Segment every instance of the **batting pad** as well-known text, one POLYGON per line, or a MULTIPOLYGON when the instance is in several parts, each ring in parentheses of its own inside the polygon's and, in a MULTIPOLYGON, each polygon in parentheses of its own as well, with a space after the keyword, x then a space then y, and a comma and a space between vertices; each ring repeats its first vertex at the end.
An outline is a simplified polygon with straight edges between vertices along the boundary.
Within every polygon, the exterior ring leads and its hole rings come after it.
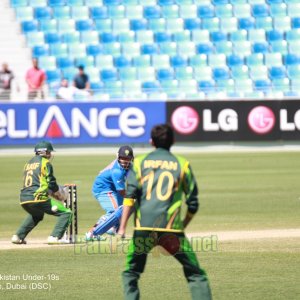
POLYGON ((105 221, 97 225, 93 231, 93 235, 101 235, 107 232, 108 230, 119 222, 121 218, 123 209, 123 206, 119 206, 105 221))

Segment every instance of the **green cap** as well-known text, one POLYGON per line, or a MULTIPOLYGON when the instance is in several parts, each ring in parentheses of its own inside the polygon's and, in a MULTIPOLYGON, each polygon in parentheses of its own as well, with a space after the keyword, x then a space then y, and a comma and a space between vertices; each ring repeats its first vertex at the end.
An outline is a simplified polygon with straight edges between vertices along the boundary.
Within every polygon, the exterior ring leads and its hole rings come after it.
POLYGON ((34 151, 37 152, 43 152, 47 151, 49 152, 54 151, 53 147, 51 143, 47 141, 42 141, 38 143, 35 146, 34 151))

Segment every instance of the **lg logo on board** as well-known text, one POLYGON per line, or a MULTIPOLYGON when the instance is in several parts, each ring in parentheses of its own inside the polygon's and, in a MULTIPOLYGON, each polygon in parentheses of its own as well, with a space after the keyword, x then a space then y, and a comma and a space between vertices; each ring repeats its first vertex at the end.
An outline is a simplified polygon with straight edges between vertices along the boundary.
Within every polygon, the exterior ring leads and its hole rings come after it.
POLYGON ((174 128, 177 132, 181 134, 186 135, 193 133, 197 128, 199 123, 199 116, 196 110, 188 106, 181 106, 176 109, 173 113, 171 117, 171 122, 174 128))
POLYGON ((266 134, 270 132, 273 128, 275 124, 275 116, 272 110, 269 108, 265 106, 257 106, 251 110, 248 116, 248 124, 251 130, 256 133, 260 135, 266 134))

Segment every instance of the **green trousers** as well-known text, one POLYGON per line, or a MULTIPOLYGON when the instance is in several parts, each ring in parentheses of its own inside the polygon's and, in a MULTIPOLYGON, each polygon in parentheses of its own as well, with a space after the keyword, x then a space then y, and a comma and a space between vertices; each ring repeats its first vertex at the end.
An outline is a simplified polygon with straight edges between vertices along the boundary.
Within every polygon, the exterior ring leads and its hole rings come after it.
MULTIPOLYGON (((129 246, 126 263, 126 268, 122 275, 124 291, 124 298, 130 300, 136 300, 140 298, 140 294, 138 284, 139 277, 144 270, 148 254, 155 246, 160 245, 170 253, 183 267, 184 275, 187 280, 191 294, 192 299, 204 299, 202 300, 212 299, 211 292, 207 276, 204 270, 200 267, 196 256, 189 242, 184 233, 178 233, 156 232, 136 230, 130 243, 129 246)), ((174 284, 176 284, 176 280, 174 277, 174 284)))
POLYGON ((32 229, 36 227, 39 222, 42 221, 45 213, 51 215, 58 217, 57 222, 50 236, 58 237, 60 239, 64 234, 72 218, 72 213, 70 209, 64 207, 63 203, 59 201, 53 199, 49 199, 45 202, 29 203, 22 205, 23 209, 29 214, 23 222, 19 228, 16 233, 20 239, 24 239, 32 229))

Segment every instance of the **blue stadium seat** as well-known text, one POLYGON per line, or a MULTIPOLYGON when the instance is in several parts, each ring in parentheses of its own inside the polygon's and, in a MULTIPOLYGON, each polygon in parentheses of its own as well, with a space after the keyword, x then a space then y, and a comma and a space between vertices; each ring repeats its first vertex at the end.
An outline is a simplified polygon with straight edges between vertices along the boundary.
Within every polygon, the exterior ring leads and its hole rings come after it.
POLYGON ((184 19, 184 29, 191 30, 200 29, 201 25, 201 22, 199 18, 191 18, 187 19, 184 19))
POLYGON ((108 9, 108 17, 112 19, 123 19, 125 16, 125 7, 123 5, 119 5, 117 6, 109 6, 108 9))
POLYGON ((286 77, 286 72, 284 67, 271 67, 269 70, 269 77, 271 80, 276 79, 281 79, 286 77))
POLYGON ((294 79, 300 79, 300 66, 298 65, 291 65, 293 66, 288 66, 287 71, 287 72, 289 79, 293 80, 294 79))
POLYGON ((52 15, 52 10, 48 7, 37 7, 35 8, 34 9, 34 18, 38 20, 40 20, 51 19, 52 15))
POLYGON ((200 43, 209 42, 210 40, 210 34, 208 30, 207 30, 196 29, 191 31, 191 40, 196 44, 200 43))
POLYGON ((215 90, 215 82, 212 80, 201 80, 203 81, 199 81, 198 84, 199 90, 204 92, 205 93, 209 93, 215 90))
POLYGON ((266 32, 267 41, 268 40, 269 42, 274 41, 283 40, 284 36, 283 32, 278 30, 274 30, 276 29, 269 31, 266 32))
POLYGON ((105 69, 101 71, 100 72, 101 80, 104 82, 110 81, 114 81, 118 80, 118 74, 116 69, 105 69))
POLYGON ((159 53, 162 54, 166 54, 170 56, 178 54, 177 53, 177 47, 176 43, 172 42, 165 42, 160 44, 159 45, 159 53))
POLYGON ((122 0, 103 0, 103 4, 107 6, 116 6, 122 4, 122 0))
POLYGON ((172 34, 172 39, 173 41, 178 43, 179 42, 186 42, 191 40, 190 32, 189 30, 186 30, 182 31, 176 32, 172 34))
POLYGON ((65 4, 65 0, 48 0, 48 5, 51 7, 60 6, 64 6, 65 4))
POLYGON ((233 5, 233 15, 238 18, 246 18, 251 16, 251 8, 250 4, 246 3, 247 2, 241 3, 233 3, 231 0, 231 2, 233 5))
POLYGON ((288 52, 288 46, 286 40, 277 40, 279 41, 274 41, 269 43, 271 47, 271 50, 274 52, 278 52, 282 54, 283 55, 287 54, 288 52))
POLYGON ((133 31, 142 30, 146 30, 147 28, 147 20, 145 19, 136 19, 134 20, 130 20, 130 30, 135 30, 133 31))
POLYGON ((140 51, 140 43, 134 42, 133 43, 130 42, 122 44, 122 53, 123 55, 127 55, 132 57, 137 56, 141 54, 140 51))
POLYGON ((169 68, 170 66, 170 56, 166 54, 153 54, 151 58, 151 65, 156 69, 169 68))
POLYGON ((53 70, 57 69, 56 62, 56 58, 53 56, 40 56, 38 60, 39 66, 41 69, 46 70, 53 70))
POLYGON ((268 16, 266 17, 256 17, 256 28, 259 29, 264 29, 265 31, 269 31, 273 29, 273 18, 268 16))
POLYGON ((159 92, 161 89, 160 84, 156 81, 146 81, 148 82, 143 82, 142 85, 142 91, 146 93, 148 93, 159 92))
POLYGON ((220 28, 220 19, 215 17, 216 18, 210 18, 202 19, 202 29, 206 29, 212 32, 213 31, 218 31, 220 28))
POLYGON ((189 65, 193 67, 196 67, 207 66, 208 61, 207 56, 208 55, 202 54, 198 54, 196 55, 195 55, 189 58, 189 65))
MULTIPOLYGON (((58 31, 61 33, 74 32, 75 30, 75 21, 71 19, 60 19, 62 20, 58 20, 57 27, 58 31)), ((54 21, 56 20, 52 20, 50 21, 54 21)))
POLYGON ((283 60, 282 62, 282 57, 281 53, 273 52, 269 53, 265 53, 264 56, 264 60, 265 64, 267 67, 278 66, 282 66, 283 60))
POLYGON ((178 42, 177 45, 177 53, 180 55, 193 56, 196 52, 195 43, 193 42, 187 41, 189 42, 178 42))
POLYGON ((287 17, 273 17, 273 25, 274 29, 285 31, 287 31, 291 29, 291 20, 289 16, 285 16, 287 17))
POLYGON ((156 73, 156 76, 159 81, 169 80, 173 80, 174 78, 174 73, 173 69, 158 69, 156 73))
POLYGON ((140 30, 135 32, 136 42, 138 42, 142 44, 152 44, 154 40, 153 35, 153 31, 149 30, 140 30))
POLYGON ((252 44, 252 52, 255 53, 267 53, 269 51, 269 47, 268 43, 259 42, 252 44))
POLYGON ((228 18, 232 17, 233 14, 232 9, 232 5, 230 4, 217 4, 219 5, 215 5, 215 13, 216 17, 223 18, 225 19, 228 18))
MULTIPOLYGON (((121 53, 121 47, 120 43, 116 42, 112 43, 107 43, 103 44, 103 53, 107 55, 111 55, 115 57, 120 55, 121 53)), ((123 48, 129 43, 127 43, 122 46, 123 48)), ((126 56, 126 53, 125 54, 126 56)))
POLYGON ((193 68, 194 72, 194 79, 198 80, 196 81, 208 80, 212 80, 212 71, 211 67, 207 66, 201 66, 199 67, 195 67, 193 68))
POLYGON ((43 7, 47 6, 47 0, 29 0, 28 2, 29 6, 34 7, 43 7))
POLYGON ((80 35, 80 40, 82 43, 89 44, 98 44, 99 42, 98 32, 96 31, 82 31, 80 35))
POLYGON ((95 66, 100 70, 106 69, 110 69, 113 68, 113 56, 111 55, 100 54, 95 57, 95 66))
POLYGON ((141 5, 136 4, 134 5, 125 5, 125 3, 124 3, 126 10, 125 14, 126 18, 130 20, 133 19, 142 19, 143 17, 143 6, 141 5))
POLYGON ((57 32, 57 21, 54 19, 50 19, 52 20, 40 20, 39 23, 39 30, 45 32, 43 33, 50 32, 57 32))
POLYGON ((282 78, 278 79, 273 79, 272 82, 272 90, 279 91, 286 93, 289 93, 290 91, 290 80, 287 78, 282 78))
POLYGON ((161 17, 161 10, 159 6, 147 6, 143 8, 145 9, 144 10, 143 15, 145 19, 157 19, 161 17))
POLYGON ((76 23, 76 30, 80 31, 84 31, 93 30, 94 28, 92 20, 88 19, 89 20, 77 20, 76 23))
POLYGON ((142 67, 146 67, 144 68, 150 67, 151 64, 150 55, 139 55, 141 56, 137 56, 133 57, 133 61, 132 62, 133 66, 141 68, 142 67))
POLYGON ((173 0, 159 0, 158 3, 160 6, 171 5, 175 3, 177 1, 173 0))
POLYGON ((22 31, 26 34, 26 33, 34 31, 38 31, 38 22, 35 20, 31 20, 33 21, 22 21, 21 24, 22 31))
POLYGON ((249 77, 249 70, 247 66, 245 65, 236 65, 231 67, 231 76, 234 80, 239 79, 248 79, 249 77))
POLYGON ((248 17, 250 18, 240 18, 238 23, 238 27, 239 29, 243 29, 247 30, 251 29, 255 27, 255 21, 253 17, 248 17))
POLYGON ((94 58, 91 56, 86 56, 84 57, 79 57, 75 59, 75 65, 76 67, 80 66, 84 66, 86 68, 94 67, 94 58))
POLYGON ((61 41, 61 35, 57 33, 48 32, 50 33, 45 33, 45 43, 50 44, 60 43, 61 41))
POLYGON ((137 77, 136 72, 136 68, 132 67, 124 67, 120 69, 119 70, 119 79, 124 82, 125 81, 132 81, 136 80, 137 77))
POLYGON ((62 69, 62 77, 66 79, 70 82, 74 82, 73 81, 74 78, 76 74, 77 76, 78 70, 78 69, 74 67, 72 67, 68 68, 62 69))
POLYGON ((64 0, 66 1, 66 5, 71 6, 83 6, 84 4, 84 0, 64 0))
POLYGON ((85 20, 89 19, 89 8, 86 6, 73 6, 75 7, 71 7, 71 17, 72 19, 77 21, 78 20, 85 20))
POLYGON ((87 55, 93 56, 97 56, 101 54, 103 54, 103 49, 101 45, 99 44, 93 44, 91 45, 87 45, 86 49, 87 55))
POLYGON ((223 32, 219 31, 215 31, 217 32, 211 32, 210 35, 210 39, 212 42, 227 41, 227 34, 223 32))
POLYGON ((34 17, 34 12, 32 7, 17 7, 15 10, 17 20, 22 22, 23 21, 29 21, 33 19, 34 17))
POLYGON ((159 50, 157 44, 146 44, 141 46, 141 54, 151 55, 156 54, 160 51, 159 50))
POLYGON ((26 0, 11 0, 10 3, 10 4, 13 8, 20 7, 26 7, 28 5, 28 1, 26 0))
POLYGON ((68 44, 79 43, 80 41, 80 33, 76 31, 72 31, 74 32, 68 32, 63 34, 62 37, 62 42, 68 44))
POLYGON ((46 79, 47 83, 60 82, 62 78, 60 70, 46 70, 46 79))
POLYGON ((125 68, 131 66, 131 59, 129 57, 123 56, 118 56, 120 57, 115 57, 114 60, 114 66, 117 68, 125 68))
POLYGON ((69 19, 71 15, 70 11, 70 7, 68 6, 57 6, 52 8, 53 13, 53 17, 58 20, 65 19, 69 19))
POLYGON ((143 67, 141 68, 137 68, 137 79, 143 82, 147 81, 151 81, 155 80, 156 76, 155 75, 155 69, 152 67, 145 68, 143 67))
POLYGON ((215 15, 214 7, 211 5, 202 5, 198 7, 198 17, 202 19, 203 18, 213 18, 215 15))
POLYGON ((254 82, 254 86, 255 90, 263 92, 267 92, 271 90, 271 82, 268 80, 255 80, 254 82))
POLYGON ((173 56, 171 56, 170 59, 170 64, 173 68, 182 67, 186 67, 188 65, 187 60, 187 58, 183 56, 177 55, 173 56))
POLYGON ((252 14, 255 18, 258 17, 265 17, 269 15, 269 12, 268 5, 264 4, 256 4, 252 5, 252 14))
POLYGON ((222 67, 226 66, 226 55, 222 53, 223 54, 209 54, 208 57, 208 65, 213 68, 218 67, 222 67))
POLYGON ((167 42, 171 42, 172 40, 172 35, 170 33, 164 32, 158 32, 154 33, 154 41, 157 43, 167 42))
POLYGON ((135 33, 131 31, 127 31, 129 32, 122 32, 118 34, 118 42, 123 43, 134 42, 135 40, 135 33))
POLYGON ((90 89, 92 90, 93 94, 98 93, 103 93, 103 88, 104 86, 102 82, 98 81, 99 82, 91 82, 90 85, 90 89))
POLYGON ((110 32, 104 32, 100 34, 99 39, 100 37, 100 42, 103 43, 112 43, 117 41, 117 36, 114 34, 110 32))
POLYGON ((244 60, 242 56, 236 54, 232 54, 227 57, 227 64, 230 68, 235 66, 242 65, 244 64, 244 60))
POLYGON ((261 53, 256 53, 252 54, 246 57, 246 63, 249 67, 253 66, 262 65, 264 64, 264 55, 261 53))
POLYGON ((108 13, 107 8, 106 6, 99 6, 95 7, 90 7, 90 17, 95 20, 98 19, 106 19, 108 17, 108 13))
POLYGON ((264 80, 268 78, 268 71, 267 67, 263 65, 262 66, 256 65, 258 66, 252 66, 250 67, 250 71, 249 73, 252 80, 264 80))
POLYGON ((220 29, 225 32, 229 32, 228 33, 236 31, 238 27, 238 22, 237 18, 233 17, 229 17, 231 18, 222 18, 221 21, 220 29))
POLYGON ((166 20, 163 18, 159 18, 161 19, 149 19, 148 22, 148 29, 153 31, 154 33, 157 32, 161 32, 165 31, 166 27, 166 20))
POLYGON ((300 16, 298 17, 292 18, 291 21, 291 27, 294 28, 300 28, 300 16))
POLYGON ((300 29, 292 29, 286 32, 286 40, 289 41, 300 41, 300 29))
POLYGON ((41 45, 39 46, 33 46, 32 49, 32 56, 36 58, 39 58, 41 56, 45 56, 49 55, 49 50, 48 46, 41 45))
POLYGON ((32 31, 27 33, 26 36, 27 45, 30 47, 37 45, 44 45, 45 41, 44 40, 44 33, 42 32, 32 31))
POLYGON ((263 29, 249 29, 248 34, 248 40, 251 42, 265 42, 266 38, 265 30, 263 29))
POLYGON ((233 41, 231 42, 240 41, 246 41, 247 39, 247 31, 243 29, 244 30, 238 30, 230 33, 229 36, 229 40, 233 41))
POLYGON ((284 3, 271 3, 270 6, 270 15, 273 17, 283 17, 287 15, 287 5, 284 3))
POLYGON ((213 45, 210 43, 201 43, 197 45, 196 46, 196 52, 199 54, 208 54, 213 53, 214 49, 213 50, 213 45))
POLYGON ((191 67, 179 67, 175 68, 175 78, 178 80, 184 80, 193 79, 193 68, 191 67))
POLYGON ((66 57, 68 54, 68 48, 66 44, 58 43, 56 44, 51 44, 50 47, 50 55, 52 55, 58 57, 66 57))
POLYGON ((56 60, 56 61, 58 68, 63 69, 69 68, 74 66, 74 60, 68 57, 58 57, 56 60))
POLYGON ((293 65, 300 65, 300 55, 298 54, 292 54, 291 53, 287 54, 284 58, 284 64, 288 66, 293 65))
POLYGON ((212 73, 213 71, 213 78, 214 80, 229 79, 230 75, 229 77, 229 72, 227 68, 223 67, 219 67, 217 68, 213 68, 212 73))
POLYGON ((233 43, 233 49, 234 53, 239 54, 245 56, 250 55, 251 53, 251 43, 248 41, 237 41, 233 43))

